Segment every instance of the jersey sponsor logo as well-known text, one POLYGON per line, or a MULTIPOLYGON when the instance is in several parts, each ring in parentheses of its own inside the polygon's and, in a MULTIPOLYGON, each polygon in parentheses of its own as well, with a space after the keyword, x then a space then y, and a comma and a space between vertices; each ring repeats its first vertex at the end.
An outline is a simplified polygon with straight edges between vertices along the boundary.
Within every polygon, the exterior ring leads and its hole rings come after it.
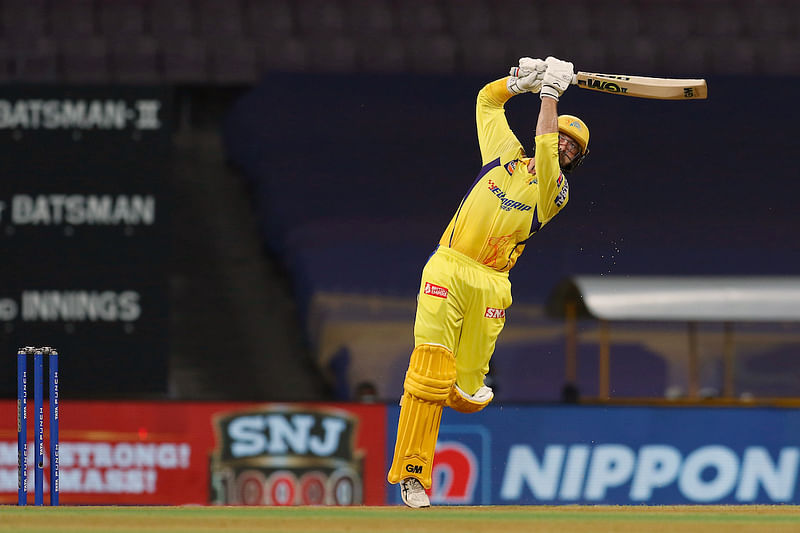
POLYGON ((491 180, 488 180, 488 189, 501 200, 501 209, 508 211, 515 209, 521 211, 526 211, 532 209, 532 206, 506 198, 506 193, 491 180))
POLYGON ((486 318, 494 319, 497 318, 505 318, 505 309, 502 309, 487 307, 484 316, 486 318))
POLYGON ((562 207, 566 201, 568 194, 569 187, 567 179, 563 179, 563 186, 555 199, 555 203, 558 207, 562 207))
POLYGON ((557 180, 557 187, 559 187, 560 188, 562 183, 564 179, 564 176, 562 172, 560 172, 558 177, 557 180))
POLYGON ((426 282, 423 290, 424 294, 430 295, 446 299, 448 295, 449 290, 447 288, 427 282, 426 282))
POLYGON ((505 165, 505 168, 509 175, 512 175, 518 163, 518 160, 514 160, 509 162, 505 165))

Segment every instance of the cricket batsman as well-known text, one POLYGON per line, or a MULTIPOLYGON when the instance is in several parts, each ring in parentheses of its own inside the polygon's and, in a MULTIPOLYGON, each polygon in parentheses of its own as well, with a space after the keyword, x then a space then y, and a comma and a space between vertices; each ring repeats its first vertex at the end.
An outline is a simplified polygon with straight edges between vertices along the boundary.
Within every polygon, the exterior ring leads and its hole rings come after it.
POLYGON ((430 507, 430 502, 425 490, 431 488, 433 460, 444 405, 465 413, 478 412, 491 402, 494 393, 484 382, 497 339, 504 326, 506 310, 512 302, 509 272, 522 252, 527 241, 565 207, 569 198, 568 182, 564 175, 580 165, 588 153, 589 132, 585 123, 573 115, 558 115, 556 104, 573 79, 573 64, 550 56, 545 60, 524 57, 511 71, 511 75, 487 84, 478 92, 476 108, 477 133, 483 165, 442 236, 436 249, 423 269, 414 326, 415 345, 405 377, 393 461, 388 474, 388 482, 400 485, 402 501, 411 508, 430 507), (525 92, 540 93, 540 105, 533 153, 528 156, 505 118, 504 104, 512 97, 525 92))

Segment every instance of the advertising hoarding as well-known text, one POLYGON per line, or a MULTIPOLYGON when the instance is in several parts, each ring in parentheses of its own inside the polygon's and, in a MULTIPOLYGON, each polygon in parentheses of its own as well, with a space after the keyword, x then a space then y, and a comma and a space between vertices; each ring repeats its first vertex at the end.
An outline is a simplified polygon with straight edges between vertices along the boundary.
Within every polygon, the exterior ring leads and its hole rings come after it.
MULTIPOLYGON (((177 505, 191 504, 314 505, 380 505, 384 503, 385 455, 385 407, 376 405, 152 402, 82 402, 66 400, 60 403, 60 500, 62 504, 177 505)), ((14 401, 0 401, 0 467, 0 503, 16 503, 17 479, 17 437, 13 424, 16 414, 14 401)), ((33 450, 33 427, 29 424, 29 450, 33 450)), ((32 454, 28 455, 29 476, 32 473, 32 454)), ((45 458, 45 469, 49 471, 49 458, 45 458)))
MULTIPOLYGON (((800 504, 797 487, 800 464, 800 410, 772 408, 629 407, 556 406, 552 407, 492 406, 471 416, 445 409, 433 472, 434 485, 430 493, 432 504, 515 504, 610 504, 614 505, 669 504, 800 504)), ((399 408, 389 408, 387 455, 391 456, 399 408)), ((387 502, 400 503, 398 488, 388 485, 387 502)))

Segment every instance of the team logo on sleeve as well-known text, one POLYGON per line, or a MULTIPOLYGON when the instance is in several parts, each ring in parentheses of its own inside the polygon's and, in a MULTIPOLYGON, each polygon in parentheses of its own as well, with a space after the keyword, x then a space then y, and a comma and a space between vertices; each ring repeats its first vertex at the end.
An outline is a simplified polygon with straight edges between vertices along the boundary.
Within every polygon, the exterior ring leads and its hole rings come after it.
POLYGON ((449 291, 448 288, 443 287, 432 283, 426 282, 423 291, 424 294, 446 299, 449 291))
POLYGON ((505 318, 505 309, 501 309, 489 307, 487 307, 485 313, 484 317, 492 319, 499 318, 505 318))
POLYGON ((508 162, 505 166, 506 172, 510 175, 512 175, 519 161, 520 160, 515 160, 508 162))

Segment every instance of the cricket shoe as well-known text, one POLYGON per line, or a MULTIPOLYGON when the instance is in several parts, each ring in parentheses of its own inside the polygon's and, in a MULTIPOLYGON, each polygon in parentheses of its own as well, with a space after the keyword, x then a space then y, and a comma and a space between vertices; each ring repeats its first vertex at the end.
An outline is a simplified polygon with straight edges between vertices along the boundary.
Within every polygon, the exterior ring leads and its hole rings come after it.
POLYGON ((430 507, 430 501, 421 482, 417 478, 409 477, 404 479, 400 482, 401 496, 403 501, 408 507, 415 508, 425 508, 430 507))

